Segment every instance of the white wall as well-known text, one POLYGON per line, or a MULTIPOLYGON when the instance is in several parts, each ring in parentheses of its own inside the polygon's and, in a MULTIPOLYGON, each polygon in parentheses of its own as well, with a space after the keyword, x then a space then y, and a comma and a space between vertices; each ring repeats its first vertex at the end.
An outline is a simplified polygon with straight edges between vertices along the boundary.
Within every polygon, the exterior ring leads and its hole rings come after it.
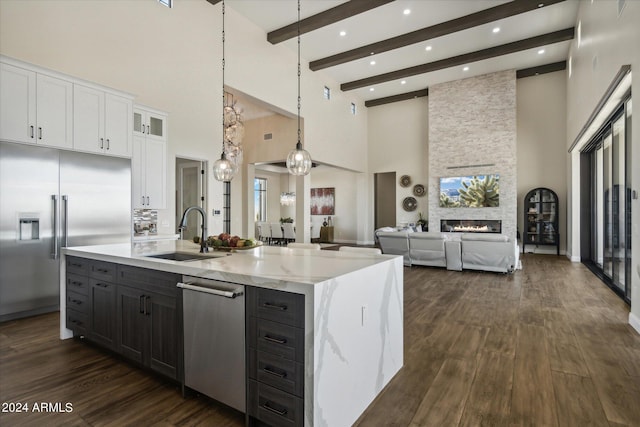
MULTIPOLYGON (((578 22, 582 28, 579 47, 577 38, 572 42, 570 50, 570 60, 571 66, 567 78, 567 149, 574 140, 619 70, 622 65, 630 64, 634 73, 632 84, 632 93, 640 94, 640 77, 637 72, 640 68, 640 1, 627 1, 622 14, 618 15, 617 1, 581 1, 578 13, 578 22)), ((640 200, 635 198, 632 202, 632 258, 631 309, 630 322, 640 333, 640 249, 640 200)), ((569 191, 569 209, 568 213, 573 229, 569 232, 567 249, 574 255, 579 255, 579 240, 580 232, 579 211, 570 207, 576 206, 579 196, 579 174, 574 170, 569 170, 569 176, 573 177, 569 191)), ((632 119, 632 164, 640 166, 640 115, 636 111, 632 119)), ((640 192, 640 175, 636 167, 632 172, 632 189, 640 192)))
MULTIPOLYGON (((519 79, 516 82, 517 114, 517 167, 518 229, 522 234, 524 221, 523 204, 524 198, 529 191, 537 187, 546 187, 555 191, 559 199, 559 216, 560 250, 564 253, 566 246, 567 222, 566 217, 567 210, 566 123, 566 71, 561 71, 547 74, 519 79)), ((556 248, 552 246, 539 246, 527 245, 527 252, 556 254, 556 248)))
MULTIPOLYGON (((415 212, 407 212, 402 209, 402 201, 405 197, 413 196, 412 189, 415 184, 421 184, 427 187, 429 174, 428 165, 428 129, 429 125, 428 110, 428 96, 369 108, 369 120, 368 125, 369 143, 368 150, 370 175, 380 172, 395 172, 398 179, 403 175, 409 175, 412 179, 412 185, 405 188, 396 183, 396 224, 417 222, 419 211, 427 218, 428 213, 427 196, 417 197, 418 206, 415 212)), ((373 225, 373 207, 370 221, 373 225)))
MULTIPOLYGON (((335 188, 335 215, 331 216, 334 229, 334 241, 345 243, 354 243, 358 242, 358 238, 357 231, 359 227, 358 204, 358 177, 362 174, 325 166, 321 166, 311 171, 311 188, 335 188)), ((328 215, 312 215, 311 220, 314 227, 320 227, 324 219, 328 215)))
MULTIPOLYGON (((87 1, 64 0, 2 0, 0 4, 0 53, 64 73, 135 94, 137 102, 168 112, 168 207, 159 212, 160 232, 172 232, 174 228, 175 156, 208 160, 211 166, 219 156, 221 147, 222 82, 221 75, 221 5, 214 6, 203 0, 176 0, 172 10, 152 0, 87 1)), ((266 41, 266 33, 227 6, 226 21, 226 84, 291 114, 297 112, 296 53, 281 45, 274 46, 266 41)), ((366 151, 367 112, 360 100, 335 90, 333 100, 328 103, 321 97, 324 84, 337 88, 337 84, 320 72, 312 73, 303 63, 302 86, 302 115, 309 117, 306 124, 306 147, 316 160, 355 170, 366 170, 366 159, 360 154, 366 151), (351 116, 348 106, 353 101, 358 105, 359 115, 351 116)), ((222 185, 211 178, 208 194, 209 228, 212 234, 222 230, 222 216, 211 217, 211 210, 222 208, 222 185)), ((233 185, 232 232, 240 231, 242 219, 241 177, 240 184, 233 185)))

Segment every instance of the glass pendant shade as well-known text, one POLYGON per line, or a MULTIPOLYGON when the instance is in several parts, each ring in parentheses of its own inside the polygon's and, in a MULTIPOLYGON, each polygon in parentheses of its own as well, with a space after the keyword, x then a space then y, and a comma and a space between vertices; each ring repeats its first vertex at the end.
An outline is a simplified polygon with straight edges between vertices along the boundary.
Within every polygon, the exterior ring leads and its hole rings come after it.
POLYGON ((231 181, 235 174, 237 170, 237 166, 232 162, 227 159, 225 154, 223 153, 220 159, 215 162, 213 166, 213 171, 215 179, 219 181, 231 181))
POLYGON ((312 166, 312 160, 310 155, 307 151, 303 149, 302 144, 298 142, 295 149, 291 151, 288 155, 286 163, 288 171, 293 175, 301 176, 309 174, 311 170, 312 166))

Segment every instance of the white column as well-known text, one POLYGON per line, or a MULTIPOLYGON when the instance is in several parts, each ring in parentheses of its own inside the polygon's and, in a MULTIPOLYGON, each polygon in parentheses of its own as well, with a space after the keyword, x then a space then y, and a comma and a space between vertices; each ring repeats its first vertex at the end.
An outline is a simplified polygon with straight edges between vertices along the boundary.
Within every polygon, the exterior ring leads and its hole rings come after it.
POLYGON ((567 214, 571 219, 569 222, 570 225, 567 231, 567 253, 570 254, 570 260, 573 262, 581 262, 580 245, 580 240, 581 236, 580 227, 580 194, 581 190, 580 175, 580 152, 574 150, 571 154, 571 169, 569 173, 571 174, 571 180, 569 188, 567 214))
POLYGON ((248 164, 243 168, 243 174, 242 199, 244 203, 240 205, 244 207, 242 214, 242 234, 239 235, 245 238, 255 238, 255 211, 254 190, 255 168, 255 164, 248 164))
POLYGON ((311 224, 310 205, 310 173, 309 175, 296 177, 296 242, 310 243, 310 228, 311 224))

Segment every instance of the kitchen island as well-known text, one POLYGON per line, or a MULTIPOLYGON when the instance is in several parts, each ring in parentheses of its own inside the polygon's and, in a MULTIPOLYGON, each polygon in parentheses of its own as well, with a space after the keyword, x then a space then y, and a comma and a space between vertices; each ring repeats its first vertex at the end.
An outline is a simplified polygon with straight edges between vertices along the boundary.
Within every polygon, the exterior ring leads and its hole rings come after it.
MULTIPOLYGON (((403 365, 403 273, 402 258, 398 256, 378 255, 270 247, 264 246, 232 253, 218 252, 210 253, 212 258, 178 261, 154 258, 153 255, 175 253, 197 254, 199 246, 187 241, 160 241, 139 243, 65 248, 62 255, 109 263, 248 286, 252 290, 274 290, 304 296, 303 309, 304 351, 302 356, 304 417, 297 424, 312 426, 351 425, 382 390, 403 365)), ((64 266, 61 272, 61 313, 66 311, 66 272, 64 266)), ((65 316, 61 316, 61 338, 71 338, 72 332, 67 327, 65 316)))

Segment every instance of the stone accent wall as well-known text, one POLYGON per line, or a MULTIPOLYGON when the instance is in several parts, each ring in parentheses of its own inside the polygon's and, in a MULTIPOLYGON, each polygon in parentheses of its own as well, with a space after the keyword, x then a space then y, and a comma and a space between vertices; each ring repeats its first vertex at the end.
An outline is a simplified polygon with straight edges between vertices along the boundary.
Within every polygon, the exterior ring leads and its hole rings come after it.
POLYGON ((429 86, 429 231, 440 231, 440 219, 502 219, 502 232, 515 239, 517 230, 516 93, 516 70, 510 70, 429 86), (449 177, 488 174, 500 174, 500 197, 499 208, 439 208, 439 177, 449 177))

